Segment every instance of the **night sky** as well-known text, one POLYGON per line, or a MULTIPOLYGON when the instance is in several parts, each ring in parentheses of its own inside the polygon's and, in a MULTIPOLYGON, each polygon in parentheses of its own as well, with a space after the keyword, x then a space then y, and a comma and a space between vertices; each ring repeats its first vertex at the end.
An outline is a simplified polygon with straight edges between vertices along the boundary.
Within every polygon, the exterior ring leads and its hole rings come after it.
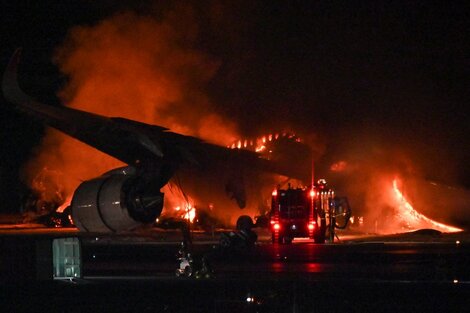
MULTIPOLYGON (((190 11, 193 21, 181 23, 181 27, 192 26, 194 33, 192 41, 186 44, 208 56, 218 64, 216 72, 203 87, 217 113, 235 122, 242 136, 258 136, 265 132, 290 129, 301 134, 316 135, 325 147, 317 159, 319 170, 359 149, 366 155, 378 147, 386 151, 398 149, 416 164, 420 164, 424 177, 454 185, 470 188, 469 110, 470 88, 470 6, 464 2, 398 1, 280 1, 275 4, 271 1, 176 1, 169 4, 165 1, 103 1, 3 1, 0 8, 2 25, 0 68, 4 68, 16 47, 23 47, 24 53, 19 78, 24 90, 45 102, 59 104, 56 94, 68 79, 58 71, 53 59, 56 49, 62 45, 71 28, 78 25, 93 25, 120 12, 129 11, 158 20, 169 14, 190 11)), ((44 127, 8 109, 5 100, 1 97, 1 151, 0 186, 3 211, 17 211, 25 187, 20 180, 21 166, 28 159, 44 133, 44 127)))

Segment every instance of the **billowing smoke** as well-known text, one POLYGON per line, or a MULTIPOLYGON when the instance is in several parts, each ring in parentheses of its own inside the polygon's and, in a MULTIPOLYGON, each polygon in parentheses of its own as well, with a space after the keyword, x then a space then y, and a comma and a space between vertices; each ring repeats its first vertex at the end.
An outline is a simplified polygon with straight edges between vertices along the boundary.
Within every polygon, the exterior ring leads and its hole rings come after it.
MULTIPOLYGON (((308 96, 304 102, 295 103, 297 93, 322 93, 322 84, 312 89, 300 85, 290 91, 279 87, 281 83, 296 84, 288 77, 268 70, 277 68, 262 58, 272 55, 269 46, 258 55, 244 37, 250 27, 256 27, 252 7, 237 11, 236 4, 216 4, 209 10, 199 9, 197 14, 213 15, 205 22, 213 27, 208 46, 226 56, 217 87, 228 97, 237 96, 239 101, 226 101, 224 108, 214 105, 204 91, 218 72, 220 64, 218 60, 196 48, 201 37, 199 24, 191 7, 179 6, 161 17, 131 13, 119 13, 93 26, 80 26, 72 29, 62 46, 58 48, 55 60, 61 71, 70 79, 59 95, 66 105, 108 116, 118 116, 167 127, 176 132, 196 136, 225 146, 238 139, 236 125, 215 109, 223 110, 227 115, 235 116, 244 132, 259 135, 261 127, 294 129, 305 142, 312 147, 316 178, 326 178, 341 195, 348 196, 355 216, 363 215, 370 230, 402 230, 400 225, 390 225, 389 216, 395 214, 395 204, 389 199, 394 177, 402 179, 399 187, 419 211, 445 222, 451 222, 463 216, 469 225, 468 192, 442 188, 452 195, 449 199, 439 200, 434 197, 442 190, 428 182, 428 173, 439 172, 443 177, 449 164, 436 168, 437 160, 448 160, 452 150, 449 146, 437 150, 429 142, 437 141, 434 132, 422 132, 415 136, 407 134, 416 132, 408 115, 406 120, 400 115, 386 125, 366 126, 375 119, 357 119, 366 109, 357 111, 353 105, 341 107, 320 98, 312 105, 308 96), (382 140, 371 140, 380 127, 384 127, 382 140), (420 137, 429 138, 427 144, 418 142, 420 137), (423 192, 422 184, 415 181, 425 182, 428 192, 423 192), (418 158, 416 151, 422 151, 418 158)), ((48 130, 41 146, 32 160, 26 167, 27 179, 45 201, 60 202, 72 193, 79 183, 123 164, 114 159, 54 130, 48 130)), ((264 193, 268 193, 278 179, 258 178, 263 181, 264 193)), ((311 164, 297 164, 301 168, 310 174, 311 164)), ((260 187, 257 180, 247 181, 256 188, 260 187)), ((294 65, 291 72, 298 74, 294 65)), ((317 58, 323 63, 322 54, 317 58)), ((166 195, 179 193, 168 191, 166 195)), ((167 202, 177 204, 177 200, 167 202)))
MULTIPOLYGON (((179 133, 196 136, 211 142, 224 145, 237 137, 235 124, 217 113, 204 91, 205 86, 217 71, 219 64, 216 60, 192 47, 198 36, 198 25, 194 20, 190 9, 180 6, 176 11, 172 11, 163 18, 157 19, 150 16, 143 16, 128 12, 115 15, 93 26, 79 26, 72 29, 62 46, 57 49, 55 60, 61 70, 68 78, 68 82, 60 93, 60 97, 67 106, 107 116, 119 116, 147 123, 161 125, 179 133)), ((27 179, 31 182, 38 177, 42 178, 42 184, 51 190, 42 194, 55 193, 59 183, 64 194, 63 198, 71 195, 80 182, 96 176, 112 168, 120 166, 120 162, 88 146, 54 130, 49 129, 37 153, 26 167, 27 179)), ((53 200, 48 194, 46 200, 53 200)))
POLYGON ((468 213, 465 213, 465 203, 463 199, 468 199, 469 195, 462 190, 458 195, 456 190, 451 190, 442 185, 438 186, 426 178, 423 162, 416 158, 416 154, 406 150, 403 146, 398 146, 391 143, 372 142, 369 135, 369 140, 365 138, 356 139, 362 144, 345 145, 344 150, 336 158, 332 157, 326 172, 341 194, 347 195, 356 218, 361 217, 364 224, 360 226, 363 231, 379 233, 394 233, 413 230, 421 228, 431 228, 446 232, 455 231, 455 229, 438 223, 450 224, 454 226, 462 226, 468 218, 468 213))

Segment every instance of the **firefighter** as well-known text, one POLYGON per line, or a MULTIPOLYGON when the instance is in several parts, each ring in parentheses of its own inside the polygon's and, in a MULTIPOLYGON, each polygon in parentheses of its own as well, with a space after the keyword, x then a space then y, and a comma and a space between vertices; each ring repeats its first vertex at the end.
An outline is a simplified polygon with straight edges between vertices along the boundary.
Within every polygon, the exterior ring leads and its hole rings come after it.
POLYGON ((178 252, 178 257, 177 259, 179 262, 178 268, 176 270, 176 276, 181 277, 188 277, 192 276, 193 272, 193 260, 191 255, 188 251, 187 244, 183 241, 180 248, 178 252))

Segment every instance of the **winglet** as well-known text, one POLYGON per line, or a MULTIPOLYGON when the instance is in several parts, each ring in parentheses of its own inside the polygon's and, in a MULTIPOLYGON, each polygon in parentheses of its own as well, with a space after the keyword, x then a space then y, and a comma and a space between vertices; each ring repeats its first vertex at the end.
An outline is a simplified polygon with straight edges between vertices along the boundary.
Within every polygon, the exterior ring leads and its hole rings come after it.
POLYGON ((22 48, 17 48, 12 56, 3 76, 2 88, 3 94, 6 100, 13 103, 19 104, 26 100, 30 99, 20 88, 18 84, 17 77, 17 70, 21 55, 22 51, 22 48))

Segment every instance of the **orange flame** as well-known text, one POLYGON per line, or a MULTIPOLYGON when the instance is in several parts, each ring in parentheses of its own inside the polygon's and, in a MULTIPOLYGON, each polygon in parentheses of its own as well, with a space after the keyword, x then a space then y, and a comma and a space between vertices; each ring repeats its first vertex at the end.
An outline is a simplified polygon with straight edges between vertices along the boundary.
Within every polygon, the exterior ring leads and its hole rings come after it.
POLYGON ((183 209, 180 207, 182 206, 178 206, 174 209, 179 213, 179 217, 180 217, 187 220, 189 220, 192 224, 194 220, 196 215, 196 210, 194 206, 190 203, 188 202, 183 205, 183 209))
MULTIPOLYGON (((111 17, 93 26, 78 26, 71 30, 62 46, 57 52, 55 60, 62 72, 69 77, 68 84, 59 94, 67 106, 107 116, 119 116, 147 123, 165 126, 175 132, 199 137, 205 140, 221 144, 235 139, 236 125, 214 111, 212 103, 205 93, 205 85, 216 73, 219 63, 201 51, 191 48, 198 34, 194 32, 195 21, 189 18, 174 19, 174 14, 191 14, 180 8, 158 20, 148 16, 140 16, 134 13, 121 13, 111 17)), ((55 130, 48 130, 40 151, 26 166, 27 179, 30 183, 46 165, 52 169, 43 175, 54 176, 56 172, 61 173, 60 182, 65 197, 71 194, 81 182, 124 164, 102 153, 55 130)), ((31 186, 38 190, 43 198, 43 186, 31 186)), ((48 192, 54 194, 57 188, 52 186, 48 192)))
POLYGON ((239 139, 231 144, 232 145, 227 145, 227 148, 236 149, 242 149, 242 148, 254 151, 259 152, 266 150, 266 145, 277 140, 281 137, 293 139, 297 142, 302 142, 301 138, 297 137, 294 133, 288 132, 290 133, 282 133, 281 135, 277 133, 273 134, 268 134, 258 138, 256 140, 248 139, 239 139))
POLYGON ((72 198, 72 194, 70 194, 70 196, 69 194, 63 204, 59 206, 56 210, 56 212, 62 213, 68 206, 70 206, 72 198))
POLYGON ((397 203, 396 207, 398 218, 406 222, 409 227, 414 229, 423 228, 433 228, 445 232, 457 232, 462 231, 462 229, 437 222, 423 215, 416 211, 413 207, 407 200, 399 189, 397 179, 393 179, 393 192, 395 199, 397 203))

